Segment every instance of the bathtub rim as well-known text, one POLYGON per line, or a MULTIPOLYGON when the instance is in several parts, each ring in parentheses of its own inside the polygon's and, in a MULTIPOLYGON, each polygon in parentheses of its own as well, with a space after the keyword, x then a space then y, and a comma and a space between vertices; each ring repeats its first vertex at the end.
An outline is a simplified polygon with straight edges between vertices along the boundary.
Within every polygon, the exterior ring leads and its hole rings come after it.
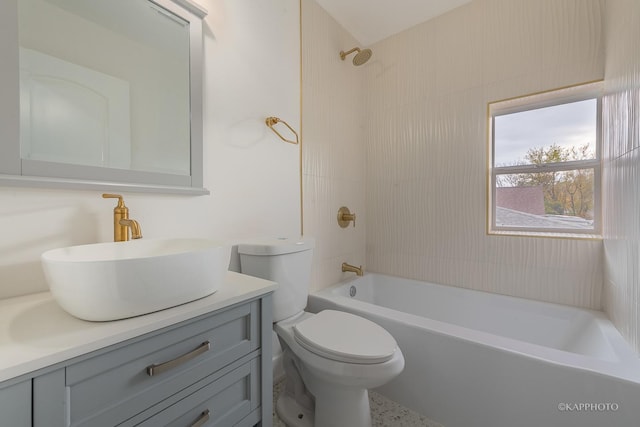
POLYGON ((531 357, 543 362, 613 377, 628 382, 640 385, 640 357, 636 354, 604 312, 590 309, 517 297, 452 286, 451 287, 459 290, 543 304, 585 312, 592 316, 610 344, 619 360, 613 361, 532 343, 498 335, 408 313, 348 297, 335 294, 336 289, 349 286, 355 282, 360 284, 372 276, 397 280, 404 280, 415 283, 423 283, 439 287, 449 286, 377 273, 365 273, 364 277, 352 277, 328 287, 309 293, 309 299, 316 298, 327 300, 342 309, 349 307, 359 315, 370 313, 375 317, 390 318, 406 326, 427 329, 433 333, 476 344, 497 349, 522 356, 531 357))

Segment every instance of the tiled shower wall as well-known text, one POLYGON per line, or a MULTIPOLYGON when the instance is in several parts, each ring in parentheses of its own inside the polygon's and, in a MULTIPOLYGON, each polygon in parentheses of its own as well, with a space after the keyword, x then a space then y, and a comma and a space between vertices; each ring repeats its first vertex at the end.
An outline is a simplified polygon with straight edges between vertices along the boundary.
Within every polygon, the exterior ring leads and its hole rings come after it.
POLYGON ((347 275, 341 272, 342 262, 360 265, 365 263, 365 156, 362 98, 365 71, 360 67, 354 67, 349 58, 343 62, 338 55, 341 50, 345 51, 357 45, 356 40, 347 32, 313 0, 302 0, 302 39, 303 83, 302 108, 304 235, 316 237, 312 277, 312 291, 339 281, 347 275), (337 211, 343 205, 356 213, 356 226, 343 229, 337 225, 337 211))
MULTIPOLYGON (((602 241, 500 236, 486 234, 487 190, 487 103, 493 101, 600 79, 604 77, 604 0, 475 0, 469 4, 375 44, 371 61, 359 70, 357 80, 365 80, 364 152, 366 156, 366 267, 371 271, 528 298, 600 309, 603 282, 602 241)), ((349 112, 351 106, 337 101, 329 105, 349 112)))
POLYGON ((604 230, 605 276, 603 295, 604 308, 617 327, 640 353, 640 146, 640 52, 637 47, 640 36, 640 3, 636 0, 607 0, 606 11, 606 53, 605 86, 607 94, 603 101, 604 152, 603 191, 605 198, 604 230))

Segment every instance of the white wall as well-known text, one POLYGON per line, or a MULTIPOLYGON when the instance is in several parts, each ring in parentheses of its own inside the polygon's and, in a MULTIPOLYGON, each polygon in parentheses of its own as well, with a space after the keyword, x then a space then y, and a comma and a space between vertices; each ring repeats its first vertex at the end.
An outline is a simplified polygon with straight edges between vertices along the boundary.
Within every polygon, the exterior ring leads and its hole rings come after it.
POLYGON ((341 273, 341 265, 344 261, 357 266, 365 264, 365 226, 366 222, 365 199, 365 142, 363 124, 363 89, 365 72, 363 67, 353 67, 350 56, 343 62, 338 54, 358 45, 357 41, 313 0, 302 0, 303 90, 303 144, 304 234, 316 237, 312 278, 312 290, 323 288, 354 273, 341 273), (356 213, 356 227, 341 228, 337 223, 337 211, 343 205, 356 213))
POLYGON ((486 235, 487 189, 487 103, 494 101, 604 78, 603 0, 475 0, 469 4, 371 46, 375 55, 364 68, 366 75, 365 128, 366 152, 366 224, 367 268, 372 271, 446 284, 577 306, 600 308, 602 281, 602 241, 496 236, 486 235))
MULTIPOLYGON (((295 128, 300 129, 300 91, 299 0, 240 1, 198 0, 210 12, 205 21, 204 184, 211 192, 210 196, 192 197, 131 193, 124 194, 132 218, 140 221, 145 238, 177 236, 205 237, 233 241, 254 236, 298 235, 300 231, 300 206, 299 147, 281 142, 264 124, 264 118, 273 115, 283 118, 295 128)), ((61 246, 108 241, 112 239, 112 216, 113 200, 103 200, 98 191, 70 191, 0 187, 0 299, 47 290, 38 258, 43 251, 61 246)), ((0 143, 9 143, 5 138, 0 128, 0 143)))
POLYGON ((640 3, 635 0, 606 0, 606 53, 605 86, 607 94, 603 100, 604 144, 603 192, 605 196, 604 229, 604 248, 605 278, 603 294, 604 308, 613 322, 631 344, 640 352, 640 137, 640 52, 637 47, 640 36, 640 3))

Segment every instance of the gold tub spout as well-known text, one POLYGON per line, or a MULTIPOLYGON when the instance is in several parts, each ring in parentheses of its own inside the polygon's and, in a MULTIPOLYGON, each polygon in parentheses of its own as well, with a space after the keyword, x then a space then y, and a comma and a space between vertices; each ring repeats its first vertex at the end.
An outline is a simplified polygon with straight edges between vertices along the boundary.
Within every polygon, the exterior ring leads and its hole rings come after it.
MULTIPOLYGON (((120 219, 118 223, 122 226, 127 227, 131 230, 131 239, 139 239, 143 237, 142 235, 141 228, 139 224, 136 220, 130 219, 120 219)), ((128 240, 128 234, 126 239, 124 240, 128 240)), ((128 233, 128 230, 124 232, 128 233)))
POLYGON ((362 266, 358 267, 356 267, 345 262, 343 262, 342 265, 342 272, 353 272, 357 274, 357 276, 363 276, 364 272, 362 266))

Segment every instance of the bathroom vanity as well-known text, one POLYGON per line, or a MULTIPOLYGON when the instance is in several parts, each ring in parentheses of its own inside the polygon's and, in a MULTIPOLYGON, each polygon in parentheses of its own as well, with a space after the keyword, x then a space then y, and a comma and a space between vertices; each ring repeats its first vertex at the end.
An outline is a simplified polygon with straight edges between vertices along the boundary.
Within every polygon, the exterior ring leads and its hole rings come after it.
POLYGON ((207 425, 234 426, 272 425, 272 375, 271 354, 272 306, 271 294, 277 284, 229 271, 220 289, 212 295, 180 306, 138 317, 110 322, 87 322, 72 317, 59 307, 48 292, 0 301, 0 424, 14 427, 31 426, 202 426, 207 425))

